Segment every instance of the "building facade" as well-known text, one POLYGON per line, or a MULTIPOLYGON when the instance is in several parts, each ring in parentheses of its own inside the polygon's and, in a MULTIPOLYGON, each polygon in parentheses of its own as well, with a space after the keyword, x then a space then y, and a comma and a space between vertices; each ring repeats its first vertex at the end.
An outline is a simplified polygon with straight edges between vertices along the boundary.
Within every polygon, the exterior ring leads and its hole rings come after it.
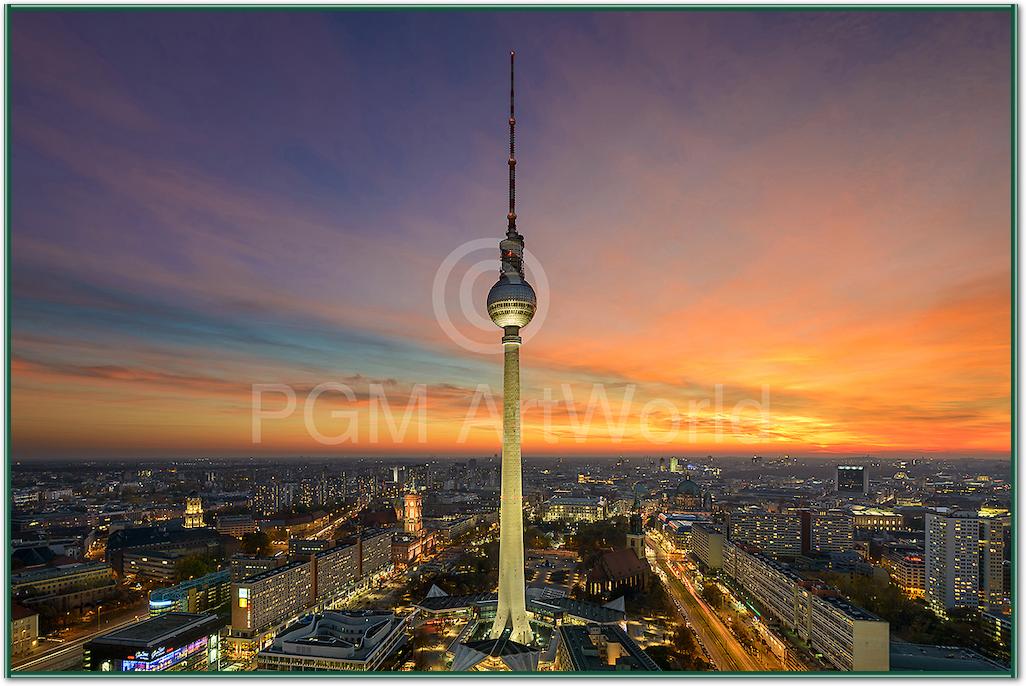
POLYGON ((86 671, 105 672, 211 671, 220 668, 220 636, 224 621, 213 614, 167 613, 121 628, 92 640, 85 645, 83 653, 83 666, 86 671))
POLYGON ((231 570, 224 569, 169 587, 155 589, 149 593, 149 606, 150 616, 173 612, 197 614, 207 612, 216 612, 227 607, 231 597, 231 570))
POLYGON ((836 469, 836 479, 835 486, 837 494, 848 495, 867 495, 869 491, 868 471, 865 466, 857 465, 839 465, 836 469))
POLYGON ((691 554, 707 568, 711 570, 720 570, 723 566, 723 551, 725 536, 722 530, 710 523, 699 523, 692 526, 691 531, 691 554))
POLYGON ((889 671, 889 626, 887 622, 840 599, 837 592, 820 583, 803 579, 786 564, 777 561, 750 546, 726 540, 723 549, 723 571, 737 587, 763 607, 774 621, 795 632, 836 669, 844 671, 889 671))
POLYGON ((350 543, 333 547, 234 582, 231 591, 231 622, 226 647, 232 659, 247 662, 269 645, 280 628, 312 610, 329 606, 391 568, 392 531, 374 530, 350 543))
POLYGON ((245 534, 254 532, 258 530, 256 523, 251 515, 218 515, 215 521, 216 523, 215 528, 218 533, 232 536, 241 539, 245 534))
POLYGON ((980 603, 980 523, 975 512, 936 511, 927 513, 925 520, 926 533, 925 554, 925 596, 931 608, 940 614, 951 608, 978 608, 980 603))
POLYGON ((582 522, 595 522, 605 518, 604 505, 603 501, 599 498, 571 497, 558 496, 550 499, 544 503, 542 519, 548 522, 559 521, 582 522))
POLYGON ((731 541, 755 547, 768 555, 784 558, 798 557, 802 551, 802 528, 800 516, 796 513, 777 513, 754 509, 732 511, 729 516, 729 537, 731 541))

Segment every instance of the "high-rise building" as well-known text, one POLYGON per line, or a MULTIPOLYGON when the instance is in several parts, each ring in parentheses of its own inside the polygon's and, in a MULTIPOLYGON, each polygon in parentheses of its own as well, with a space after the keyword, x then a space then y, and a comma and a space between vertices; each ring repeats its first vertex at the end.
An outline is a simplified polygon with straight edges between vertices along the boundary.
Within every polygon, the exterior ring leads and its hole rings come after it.
POLYGON ((498 603, 491 638, 498 638, 511 626, 510 639, 520 643, 530 643, 533 634, 526 611, 525 585, 521 441, 520 430, 520 376, 519 353, 522 340, 518 332, 533 319, 537 304, 536 294, 523 275, 524 237, 517 231, 515 205, 515 124, 513 78, 514 54, 511 52, 511 82, 509 128, 509 206, 506 238, 499 243, 501 264, 499 279, 490 289, 487 299, 488 313, 493 322, 504 329, 502 341, 504 355, 503 398, 503 434, 500 499, 500 538, 498 603))
POLYGON ((926 555, 926 581, 925 596, 931 607, 940 614, 951 608, 978 608, 980 603, 980 521, 975 511, 949 511, 944 508, 927 514, 925 523, 926 535, 925 551, 926 555))
POLYGON ((723 557, 724 535, 722 531, 711 523, 702 522, 692 525, 690 535, 691 555, 711 570, 719 570, 723 565, 723 557))
POLYGON ((850 495, 865 495, 869 493, 868 472, 864 466, 858 465, 838 465, 836 471, 836 490, 839 494, 850 495))
POLYGON ((1001 613, 1009 609, 1010 604, 1008 595, 1009 589, 1005 583, 1004 572, 1005 534, 1011 527, 1011 519, 1007 510, 993 511, 981 510, 979 514, 980 530, 980 581, 979 585, 981 607, 993 613, 1001 613))
POLYGON ((816 553, 842 553, 852 550, 854 546, 854 518, 850 513, 842 511, 804 511, 800 512, 802 528, 802 551, 816 553))
POLYGON ((799 513, 777 513, 754 509, 731 511, 728 522, 729 526, 728 532, 730 540, 756 547, 763 552, 774 557, 792 558, 802 553, 802 525, 799 513))

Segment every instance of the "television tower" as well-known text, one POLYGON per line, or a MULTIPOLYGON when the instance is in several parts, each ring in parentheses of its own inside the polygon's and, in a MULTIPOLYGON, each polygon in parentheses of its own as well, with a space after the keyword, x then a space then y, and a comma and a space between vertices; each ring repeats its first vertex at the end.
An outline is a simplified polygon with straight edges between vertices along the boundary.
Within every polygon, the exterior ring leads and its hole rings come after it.
POLYGON ((491 638, 498 638, 511 626, 510 640, 526 644, 531 642, 533 634, 526 612, 525 587, 520 406, 520 381, 519 354, 521 342, 519 331, 531 321, 536 310, 537 300, 534 290, 525 280, 523 266, 524 238, 517 231, 515 205, 515 175, 514 52, 510 53, 509 172, 509 207, 506 237, 499 244, 501 261, 499 279, 490 289, 487 299, 488 313, 493 322, 504 329, 502 340, 504 354, 503 399, 503 437, 501 471, 499 577, 497 612, 491 632, 491 638))

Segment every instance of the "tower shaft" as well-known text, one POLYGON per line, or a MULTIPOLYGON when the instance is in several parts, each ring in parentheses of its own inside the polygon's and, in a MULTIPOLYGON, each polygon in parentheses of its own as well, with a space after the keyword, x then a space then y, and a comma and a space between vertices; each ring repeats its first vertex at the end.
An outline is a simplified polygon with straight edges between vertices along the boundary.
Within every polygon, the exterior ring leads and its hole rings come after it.
POLYGON ((520 408, 520 390, 519 341, 504 340, 503 417, 503 437, 501 475, 500 515, 499 582, 497 611, 491 634, 493 638, 498 638, 508 625, 512 627, 511 639, 521 643, 530 643, 533 635, 527 616, 525 593, 522 477, 520 408))

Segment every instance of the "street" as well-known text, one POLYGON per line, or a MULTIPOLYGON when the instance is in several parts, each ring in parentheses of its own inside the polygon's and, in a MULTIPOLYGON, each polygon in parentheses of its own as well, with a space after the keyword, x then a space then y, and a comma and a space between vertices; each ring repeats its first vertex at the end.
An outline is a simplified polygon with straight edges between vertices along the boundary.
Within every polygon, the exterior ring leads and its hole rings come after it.
POLYGON ((148 602, 142 605, 125 609, 121 612, 113 613, 107 618, 101 616, 99 629, 94 625, 74 631, 60 643, 48 643, 51 647, 42 649, 27 657, 12 661, 12 671, 49 671, 78 670, 82 669, 83 646, 96 636, 124 627, 148 616, 148 602))
POLYGON ((649 543, 657 564, 657 573, 681 613, 689 623, 718 670, 723 671, 779 671, 783 668, 779 663, 766 656, 754 656, 748 653, 738 639, 724 623, 714 609, 709 606, 686 577, 677 573, 667 555, 658 544, 649 543))

